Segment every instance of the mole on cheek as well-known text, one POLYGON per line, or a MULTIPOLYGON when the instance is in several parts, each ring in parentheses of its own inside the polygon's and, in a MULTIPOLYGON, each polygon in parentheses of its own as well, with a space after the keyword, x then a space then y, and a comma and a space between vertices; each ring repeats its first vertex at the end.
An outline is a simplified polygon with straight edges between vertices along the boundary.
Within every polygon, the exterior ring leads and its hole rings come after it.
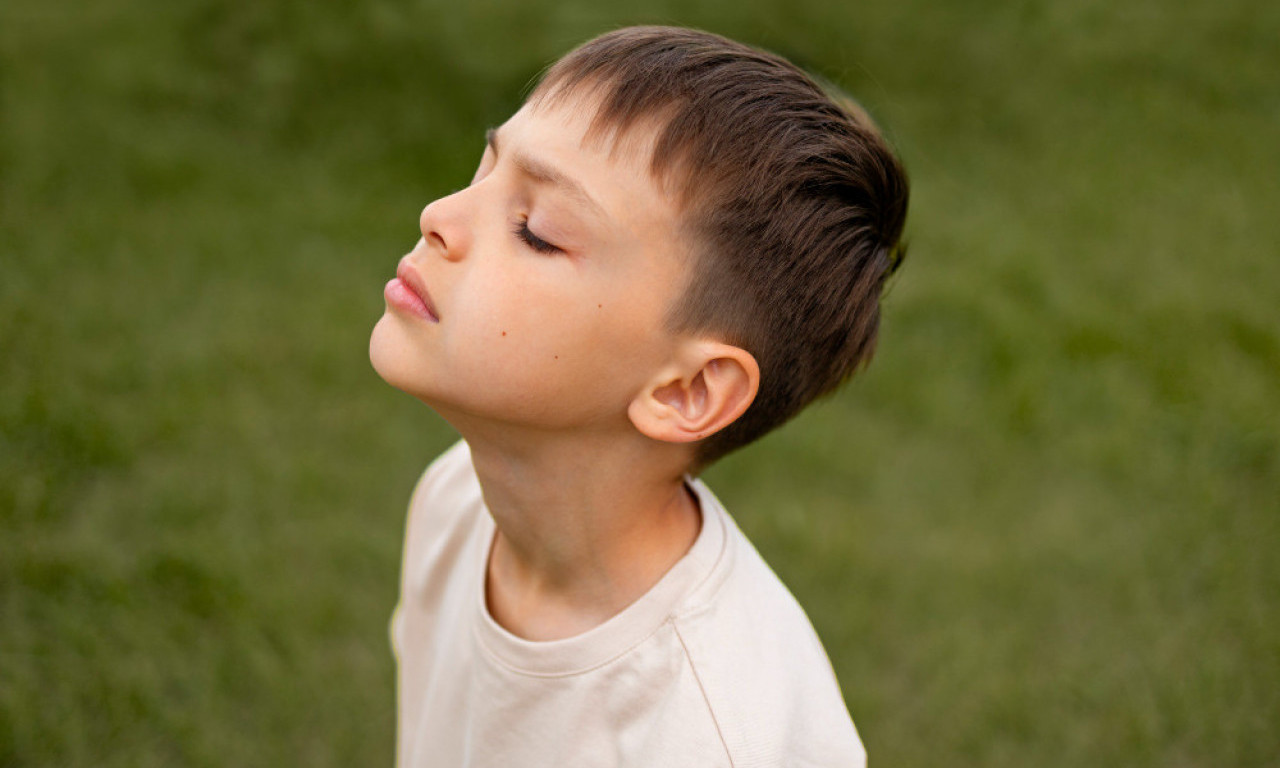
POLYGON ((506 331, 501 331, 501 336, 505 337, 507 335, 506 331))

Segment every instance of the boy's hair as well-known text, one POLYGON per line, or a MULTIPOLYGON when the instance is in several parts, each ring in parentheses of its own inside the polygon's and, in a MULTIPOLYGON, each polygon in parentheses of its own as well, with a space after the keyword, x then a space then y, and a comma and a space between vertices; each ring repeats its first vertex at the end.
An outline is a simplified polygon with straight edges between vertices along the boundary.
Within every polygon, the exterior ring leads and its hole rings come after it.
POLYGON ((909 194, 903 169, 864 112, 851 102, 841 105, 798 68, 778 56, 706 32, 670 27, 631 27, 604 34, 569 53, 550 68, 529 99, 559 99, 584 89, 599 102, 589 135, 619 138, 637 125, 658 125, 650 167, 655 178, 673 187, 683 210, 683 235, 695 254, 688 285, 673 306, 668 320, 674 331, 713 334, 752 353, 762 370, 758 396, 742 418, 700 443, 695 461, 700 468, 782 424, 816 398, 831 391, 872 356, 879 323, 879 298, 886 279, 902 260, 901 236, 909 194))

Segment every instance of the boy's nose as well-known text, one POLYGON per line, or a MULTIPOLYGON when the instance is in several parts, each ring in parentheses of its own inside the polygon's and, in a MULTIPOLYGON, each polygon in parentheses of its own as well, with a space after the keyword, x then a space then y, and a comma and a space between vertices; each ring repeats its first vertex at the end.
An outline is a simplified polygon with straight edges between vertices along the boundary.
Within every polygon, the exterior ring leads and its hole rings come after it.
POLYGON ((427 246, 448 260, 455 261, 462 259, 465 255, 469 242, 468 228, 456 199, 460 193, 456 193, 428 204, 423 210, 420 216, 420 229, 427 246))

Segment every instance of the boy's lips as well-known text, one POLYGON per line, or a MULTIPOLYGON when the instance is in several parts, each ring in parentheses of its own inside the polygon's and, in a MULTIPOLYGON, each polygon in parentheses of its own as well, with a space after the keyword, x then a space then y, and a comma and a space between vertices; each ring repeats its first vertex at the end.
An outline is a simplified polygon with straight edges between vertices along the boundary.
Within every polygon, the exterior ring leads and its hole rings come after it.
POLYGON ((384 295, 388 303, 409 312, 423 317, 433 322, 439 322, 439 316, 421 277, 405 257, 399 262, 396 277, 386 284, 384 295))

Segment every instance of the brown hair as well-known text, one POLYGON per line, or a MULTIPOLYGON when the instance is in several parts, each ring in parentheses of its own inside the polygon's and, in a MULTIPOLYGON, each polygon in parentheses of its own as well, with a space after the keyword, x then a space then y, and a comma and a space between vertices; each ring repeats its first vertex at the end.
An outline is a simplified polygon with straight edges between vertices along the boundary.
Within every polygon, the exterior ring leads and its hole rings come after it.
POLYGON ((605 34, 572 51, 550 68, 530 99, 560 98, 586 88, 599 104, 590 132, 618 137, 639 124, 659 123, 650 168, 655 178, 675 184, 684 213, 683 227, 696 255, 688 286, 668 318, 674 331, 711 333, 754 354, 762 371, 756 400, 741 418, 699 444, 696 463, 702 467, 782 424, 816 398, 834 389, 872 356, 879 324, 879 298, 885 281, 903 258, 899 241, 909 197, 905 172, 861 108, 840 105, 800 69, 778 56, 706 32, 670 27, 631 27, 605 34))

